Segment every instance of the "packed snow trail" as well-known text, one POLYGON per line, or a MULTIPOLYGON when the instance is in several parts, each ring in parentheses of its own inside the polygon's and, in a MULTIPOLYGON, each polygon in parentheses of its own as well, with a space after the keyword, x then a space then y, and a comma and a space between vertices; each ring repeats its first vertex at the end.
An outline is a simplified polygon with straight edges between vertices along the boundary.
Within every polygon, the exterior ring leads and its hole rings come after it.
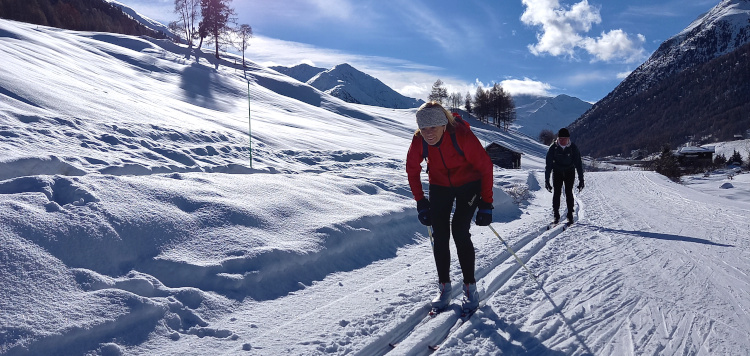
POLYGON ((542 291, 526 276, 518 274, 486 304, 466 328, 441 346, 440 354, 482 354, 527 352, 543 345, 549 354, 582 355, 586 353, 544 294, 548 293, 595 355, 684 355, 731 355, 748 354, 747 340, 750 336, 750 288, 747 233, 750 229, 748 204, 714 197, 674 183, 653 172, 588 173, 586 189, 577 197, 582 207, 578 222, 551 241, 529 261, 530 268, 539 275, 544 287, 542 291))
MULTIPOLYGON (((427 354, 429 350, 426 346, 442 345, 447 338, 455 337, 455 333, 461 333, 464 324, 472 318, 461 318, 460 297, 460 284, 459 289, 454 295, 454 304, 445 311, 434 317, 435 321, 427 323, 427 319, 412 327, 407 325, 401 326, 406 329, 408 334, 406 338, 396 340, 397 348, 390 354, 401 355, 412 355, 427 354)), ((503 247, 491 264, 476 273, 477 283, 482 289, 480 305, 477 314, 481 315, 481 311, 493 294, 498 290, 515 274, 520 270, 527 278, 531 278, 509 251, 503 247)), ((510 248, 514 251, 518 251, 519 258, 524 264, 528 262, 534 254, 540 251, 549 240, 555 237, 563 231, 562 225, 548 231, 546 226, 539 226, 537 229, 518 239, 510 248)), ((372 354, 367 350, 359 354, 372 354)), ((499 240, 496 244, 502 244, 499 240)))

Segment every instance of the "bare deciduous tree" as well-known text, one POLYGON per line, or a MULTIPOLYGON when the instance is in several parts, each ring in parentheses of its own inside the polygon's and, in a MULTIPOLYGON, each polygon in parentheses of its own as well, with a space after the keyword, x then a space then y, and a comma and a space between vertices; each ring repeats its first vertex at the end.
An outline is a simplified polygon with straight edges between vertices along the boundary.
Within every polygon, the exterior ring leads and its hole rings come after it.
POLYGON ((249 45, 249 41, 253 34, 251 26, 247 24, 243 24, 238 27, 235 31, 236 36, 234 41, 232 42, 234 47, 242 53, 243 60, 242 63, 243 67, 245 67, 245 52, 249 45))
POLYGON ((457 92, 455 92, 450 94, 448 98, 449 104, 453 109, 458 109, 461 104, 463 100, 462 94, 457 92))
POLYGON ((170 30, 176 29, 184 35, 189 48, 193 48, 193 40, 198 37, 198 27, 197 29, 200 6, 200 0, 174 0, 174 12, 179 15, 179 19, 173 23, 170 23, 170 30), (173 29, 172 26, 176 27, 173 29))
POLYGON ((548 129, 543 129, 540 133, 538 137, 539 141, 545 145, 551 145, 555 138, 555 134, 552 130, 548 129))

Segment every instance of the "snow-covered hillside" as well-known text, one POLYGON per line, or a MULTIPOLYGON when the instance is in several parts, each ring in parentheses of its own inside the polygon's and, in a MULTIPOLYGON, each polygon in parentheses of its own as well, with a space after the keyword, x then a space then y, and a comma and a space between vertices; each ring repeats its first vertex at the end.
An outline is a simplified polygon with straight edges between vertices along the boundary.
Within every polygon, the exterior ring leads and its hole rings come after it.
MULTIPOLYGON (((678 185, 650 172, 588 173, 585 190, 577 196, 576 225, 546 231, 551 195, 542 188, 544 147, 523 136, 504 133, 468 118, 482 142, 497 141, 524 153, 521 170, 495 169, 494 227, 539 278, 535 284, 488 228, 472 227, 483 306, 468 323, 458 326, 457 306, 431 320, 426 315, 436 279, 427 231, 418 221, 404 170, 405 153, 415 128, 414 109, 399 110, 347 103, 280 73, 251 63, 246 73, 230 59, 222 62, 164 41, 100 33, 75 32, 0 20, 0 204, 0 355, 419 355, 431 353, 426 345, 441 344, 436 354, 630 355, 741 355, 750 352, 748 228, 750 181, 742 174, 732 181, 740 199, 730 200, 678 185)), ((713 175, 703 182, 721 184, 725 178, 713 175)), ((453 263, 454 284, 460 282, 458 265, 453 263)))

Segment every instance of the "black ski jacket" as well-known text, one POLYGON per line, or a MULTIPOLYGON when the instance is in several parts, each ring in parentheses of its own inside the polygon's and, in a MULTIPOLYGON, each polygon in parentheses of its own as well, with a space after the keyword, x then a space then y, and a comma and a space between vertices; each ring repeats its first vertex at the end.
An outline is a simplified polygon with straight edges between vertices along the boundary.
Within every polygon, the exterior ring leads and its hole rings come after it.
POLYGON ((563 148, 555 141, 550 147, 546 156, 545 177, 545 181, 549 182, 550 177, 552 170, 568 170, 575 169, 578 173, 579 182, 583 182, 583 166, 580 152, 576 145, 572 142, 567 147, 563 148))

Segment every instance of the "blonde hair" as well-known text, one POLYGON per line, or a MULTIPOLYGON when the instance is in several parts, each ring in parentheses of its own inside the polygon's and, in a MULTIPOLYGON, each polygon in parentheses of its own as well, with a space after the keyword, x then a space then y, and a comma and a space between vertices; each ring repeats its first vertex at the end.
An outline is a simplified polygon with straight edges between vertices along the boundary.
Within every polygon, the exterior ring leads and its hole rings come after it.
MULTIPOLYGON (((455 125, 456 127, 456 122, 451 112, 444 108, 439 102, 435 101, 426 102, 419 107, 417 111, 421 110, 426 108, 437 107, 443 111, 448 121, 448 124, 446 128, 449 132, 453 132, 455 125)), ((416 129, 415 135, 421 135, 420 129, 416 129)))

